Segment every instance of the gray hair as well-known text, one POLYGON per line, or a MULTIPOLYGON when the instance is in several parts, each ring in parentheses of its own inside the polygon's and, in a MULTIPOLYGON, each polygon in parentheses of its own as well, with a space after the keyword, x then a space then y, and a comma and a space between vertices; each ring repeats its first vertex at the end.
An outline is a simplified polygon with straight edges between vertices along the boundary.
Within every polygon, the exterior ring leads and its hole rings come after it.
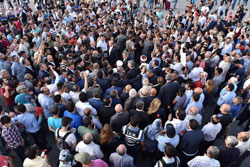
POLYGON ((125 145, 124 144, 120 144, 117 148, 116 150, 119 155, 124 155, 127 151, 127 149, 125 145))
POLYGON ((137 96, 137 91, 135 89, 131 89, 129 92, 129 97, 133 98, 133 97, 137 96))
POLYGON ((93 135, 90 133, 86 133, 85 135, 84 133, 83 140, 85 144, 90 144, 93 140, 93 135))
POLYGON ((149 79, 147 78, 143 78, 142 83, 143 86, 148 86, 149 84, 149 79))
POLYGON ((207 154, 209 154, 210 158, 215 158, 219 155, 220 151, 219 151, 218 147, 214 146, 210 146, 207 150, 207 154))
POLYGON ((128 63, 128 65, 132 66, 130 67, 135 67, 135 62, 133 60, 129 60, 128 63))
POLYGON ((226 141, 227 146, 230 148, 234 148, 238 143, 238 139, 234 136, 227 136, 226 141))

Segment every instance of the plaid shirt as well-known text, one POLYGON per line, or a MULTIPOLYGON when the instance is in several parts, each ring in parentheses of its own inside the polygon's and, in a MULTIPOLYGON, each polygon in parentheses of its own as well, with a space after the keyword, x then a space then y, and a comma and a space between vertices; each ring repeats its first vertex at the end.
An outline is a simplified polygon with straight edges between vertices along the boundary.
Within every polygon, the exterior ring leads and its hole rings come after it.
POLYGON ((7 143, 8 147, 10 147, 12 149, 17 148, 21 143, 21 136, 19 132, 17 127, 14 125, 13 125, 10 127, 3 126, 2 129, 2 136, 6 143, 7 143))

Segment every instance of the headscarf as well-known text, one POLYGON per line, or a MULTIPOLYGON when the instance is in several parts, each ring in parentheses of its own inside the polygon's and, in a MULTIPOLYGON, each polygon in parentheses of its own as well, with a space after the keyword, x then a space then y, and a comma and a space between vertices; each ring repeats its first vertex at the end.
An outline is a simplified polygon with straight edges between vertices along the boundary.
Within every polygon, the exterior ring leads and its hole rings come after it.
POLYGON ((145 130, 146 135, 150 140, 154 140, 155 139, 155 135, 160 131, 163 130, 161 123, 161 119, 158 119, 154 120, 154 122, 146 127, 145 129, 146 131, 145 130))

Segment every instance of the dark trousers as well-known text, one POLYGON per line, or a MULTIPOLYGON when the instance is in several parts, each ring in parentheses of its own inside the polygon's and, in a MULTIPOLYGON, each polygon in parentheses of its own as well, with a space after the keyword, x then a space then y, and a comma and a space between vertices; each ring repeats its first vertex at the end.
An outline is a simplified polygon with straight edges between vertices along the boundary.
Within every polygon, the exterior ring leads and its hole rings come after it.
POLYGON ((206 154, 206 150, 207 150, 209 146, 213 145, 214 141, 205 141, 205 140, 201 142, 199 152, 198 154, 200 155, 204 155, 205 152, 206 154))
POLYGON ((187 163, 196 156, 189 156, 185 155, 182 151, 181 153, 181 161, 180 159, 181 165, 179 166, 183 167, 187 167, 187 163))
POLYGON ((129 148, 131 147, 127 147, 127 153, 131 156, 132 156, 134 160, 134 164, 137 160, 140 152, 140 149, 133 147, 129 148))
POLYGON ((13 149, 12 149, 18 156, 22 161, 22 163, 25 159, 26 158, 25 153, 25 148, 22 146, 18 146, 17 148, 13 149))
POLYGON ((29 133, 33 138, 35 142, 41 150, 46 149, 46 142, 45 133, 40 129, 38 132, 34 133, 29 133))

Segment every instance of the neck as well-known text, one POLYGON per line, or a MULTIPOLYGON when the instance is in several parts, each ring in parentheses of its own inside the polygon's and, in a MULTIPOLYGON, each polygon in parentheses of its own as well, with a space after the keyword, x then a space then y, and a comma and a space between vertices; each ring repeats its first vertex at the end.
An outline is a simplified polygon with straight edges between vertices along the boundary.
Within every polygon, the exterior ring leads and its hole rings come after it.
POLYGON ((59 118, 59 116, 58 115, 54 115, 53 118, 59 118))

